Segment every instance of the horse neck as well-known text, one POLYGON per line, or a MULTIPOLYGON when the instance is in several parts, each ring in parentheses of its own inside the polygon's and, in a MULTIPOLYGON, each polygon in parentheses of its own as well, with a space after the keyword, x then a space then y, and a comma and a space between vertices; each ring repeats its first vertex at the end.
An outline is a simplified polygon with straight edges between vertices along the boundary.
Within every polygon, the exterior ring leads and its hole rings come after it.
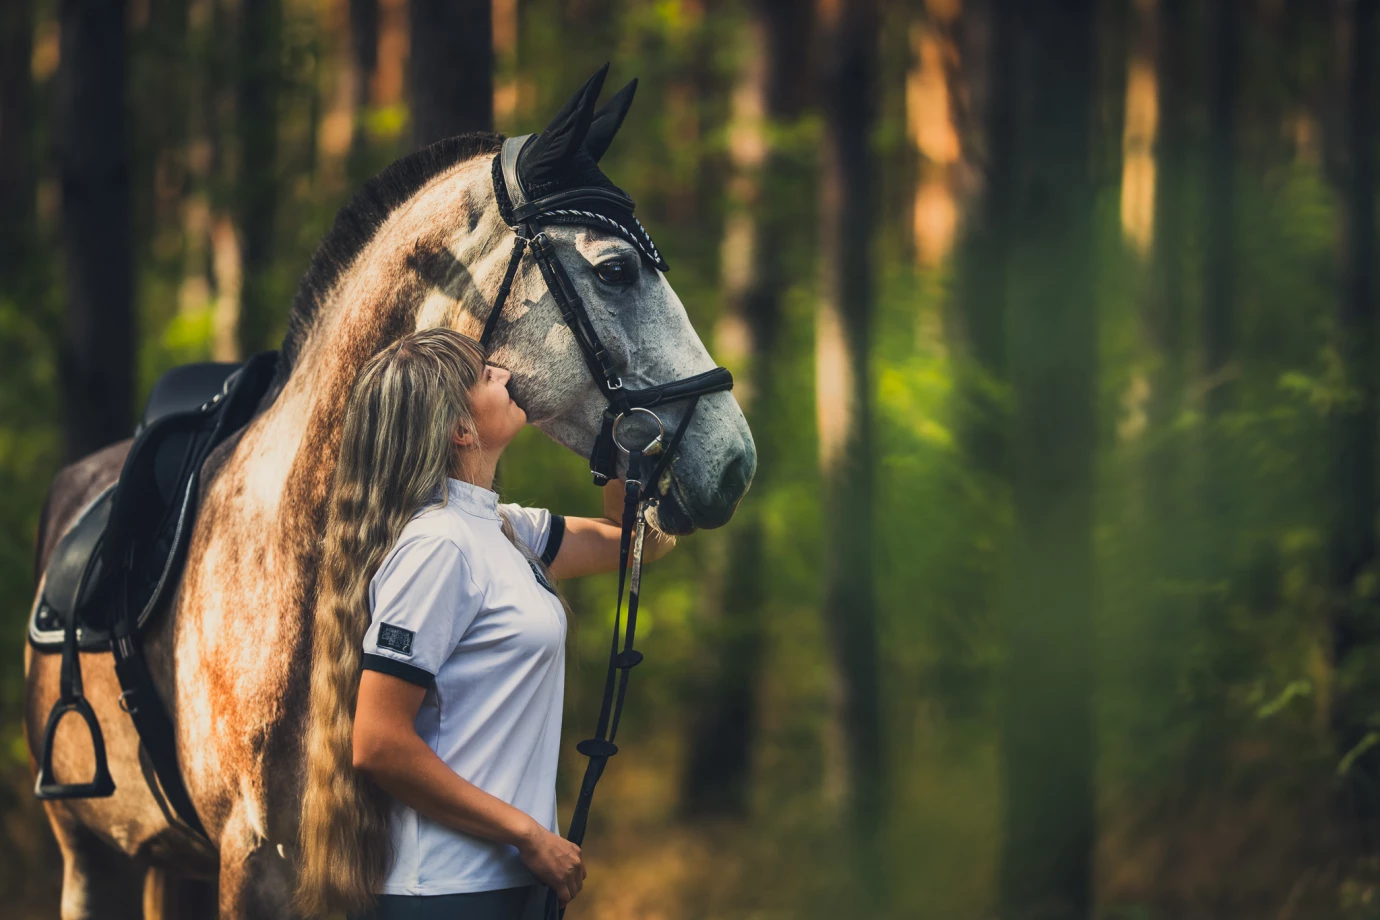
POLYGON ((298 446, 286 476, 283 498, 298 532, 292 542, 309 554, 325 524, 326 500, 339 449, 348 395, 360 367, 384 346, 418 327, 441 324, 422 320, 437 310, 437 294, 449 305, 445 324, 469 332, 474 319, 461 316, 458 298, 444 296, 426 270, 430 260, 449 257, 460 267, 467 254, 476 248, 476 228, 484 222, 468 220, 474 199, 459 173, 477 171, 472 163, 437 178, 391 215, 322 301, 297 363, 272 411, 281 420, 278 429, 296 433, 298 446), (456 241, 455 227, 471 229, 456 241))

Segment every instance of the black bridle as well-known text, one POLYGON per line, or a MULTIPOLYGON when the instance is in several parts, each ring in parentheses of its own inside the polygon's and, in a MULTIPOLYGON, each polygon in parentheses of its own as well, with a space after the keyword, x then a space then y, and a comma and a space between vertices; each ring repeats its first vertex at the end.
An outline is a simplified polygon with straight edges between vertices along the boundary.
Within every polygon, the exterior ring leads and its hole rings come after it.
POLYGON ((592 377, 608 404, 589 459, 595 485, 602 485, 617 475, 614 428, 619 419, 638 409, 650 410, 666 403, 689 399, 690 403, 670 442, 662 446, 655 441, 643 450, 649 455, 661 454, 647 482, 644 499, 650 496, 684 435, 701 396, 733 388, 732 374, 723 366, 677 381, 635 390, 626 388, 590 319, 588 310, 560 261, 549 237, 538 228, 545 223, 588 223, 626 238, 650 258, 660 258, 645 231, 640 241, 621 224, 587 208, 602 203, 632 212, 632 201, 614 190, 594 187, 565 190, 529 201, 516 165, 523 147, 536 136, 527 135, 506 139, 494 165, 494 184, 502 215, 516 235, 512 254, 479 342, 488 350, 524 253, 529 247, 566 325, 570 328, 592 377))
MULTIPOLYGON (((617 476, 616 448, 628 454, 619 556, 619 584, 609 664, 595 737, 580 742, 576 749, 589 759, 567 837, 578 846, 582 843, 594 789, 609 759, 619 751, 614 741, 626 693, 629 673, 644 657, 633 648, 648 504, 656 501, 655 488, 686 433, 701 396, 732 389, 732 374, 723 367, 667 383, 636 390, 626 388, 590 319, 588 310, 557 256, 550 238, 539 229, 545 223, 581 223, 612 231, 632 242, 647 259, 665 266, 645 230, 639 239, 625 224, 641 227, 631 215, 633 201, 615 190, 596 187, 571 188, 530 201, 519 175, 518 157, 535 134, 506 139, 494 161, 493 180, 501 214, 516 236, 512 253, 479 342, 487 351, 525 251, 530 249, 566 325, 571 329, 593 379, 608 403, 589 459, 595 485, 601 486, 617 476), (617 438, 617 427, 626 416, 644 413, 655 419, 659 434, 639 448, 627 449, 617 438), (681 400, 690 401, 669 442, 661 442, 666 430, 652 408, 681 400), (627 628, 619 649, 623 594, 628 591, 627 628), (615 221, 593 209, 603 206, 625 213, 625 222, 615 221)), ((556 912, 557 895, 549 890, 546 905, 547 916, 556 912)))

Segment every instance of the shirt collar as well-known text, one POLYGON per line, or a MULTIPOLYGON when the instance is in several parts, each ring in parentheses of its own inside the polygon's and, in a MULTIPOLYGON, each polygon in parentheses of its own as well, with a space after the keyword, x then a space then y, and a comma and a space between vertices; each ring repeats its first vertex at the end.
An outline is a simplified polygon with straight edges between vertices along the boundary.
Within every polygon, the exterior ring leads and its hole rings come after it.
POLYGON ((480 517, 492 520, 500 520, 497 508, 499 497, 496 492, 462 480, 447 477, 447 494, 449 500, 468 512, 480 517))

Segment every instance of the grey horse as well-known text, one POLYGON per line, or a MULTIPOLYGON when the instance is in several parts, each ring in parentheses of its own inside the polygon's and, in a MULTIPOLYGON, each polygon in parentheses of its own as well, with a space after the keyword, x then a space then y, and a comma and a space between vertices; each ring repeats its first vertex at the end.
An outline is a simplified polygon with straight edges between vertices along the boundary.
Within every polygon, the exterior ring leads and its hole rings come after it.
MULTIPOLYGON (((358 368, 384 345, 410 330, 447 325, 478 339, 508 263, 514 233, 500 218, 490 171, 501 137, 467 134, 401 159, 363 187, 319 247, 293 305, 277 378, 249 425, 212 452, 203 469, 199 512, 184 573, 167 612, 146 636, 146 652, 159 690, 174 719, 181 772, 208 841, 175 822, 141 758, 137 734, 117 703, 120 692, 109 653, 82 653, 86 692, 103 728, 116 792, 109 798, 44 802, 64 859, 63 920, 106 917, 185 916, 240 918, 290 917, 312 627, 311 608, 326 495, 338 451, 345 400, 358 368)), ((547 228, 559 257, 628 386, 643 387, 692 375, 714 367, 667 278, 621 235, 606 227, 571 224, 547 228), (635 274, 610 286, 600 269, 614 260, 635 274)), ((589 454, 606 405, 536 266, 524 259, 513 283, 494 342, 493 360, 512 370, 513 396, 542 431, 581 456, 589 454)), ((726 523, 751 481, 756 461, 750 430, 730 392, 703 397, 668 473, 655 486, 660 502, 649 517, 652 525, 676 534, 726 523)), ((81 507, 116 479, 131 442, 110 446, 60 471, 50 490, 39 532, 38 573, 81 507)), ((542 134, 565 139, 566 156, 599 159, 627 110, 594 112, 588 84, 542 134)), ((26 650, 26 727, 31 753, 38 750, 44 718, 58 696, 60 655, 26 650)), ((90 743, 63 728, 54 746, 56 776, 78 782, 91 774, 90 743)), ((684 410, 671 405, 663 414, 669 428, 684 410)))

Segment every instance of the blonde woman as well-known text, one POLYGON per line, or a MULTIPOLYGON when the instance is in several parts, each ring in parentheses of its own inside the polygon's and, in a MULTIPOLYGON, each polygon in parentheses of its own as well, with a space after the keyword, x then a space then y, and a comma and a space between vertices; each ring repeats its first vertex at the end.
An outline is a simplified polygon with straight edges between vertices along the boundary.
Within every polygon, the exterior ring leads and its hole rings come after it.
MULTIPOLYGON (((365 364, 350 395, 328 513, 315 615, 305 793, 302 806, 297 908, 309 917, 335 911, 382 920, 436 918, 519 919, 526 904, 540 904, 546 885, 566 904, 580 892, 585 875, 579 847, 559 835, 554 791, 562 713, 567 609, 552 586, 553 579, 617 569, 622 483, 605 487, 605 519, 566 517, 502 502, 491 487, 499 457, 527 419, 507 390, 508 372, 489 363, 477 342, 451 330, 435 329, 404 336, 365 364)), ((649 535, 645 558, 663 556, 673 541, 649 535)))

